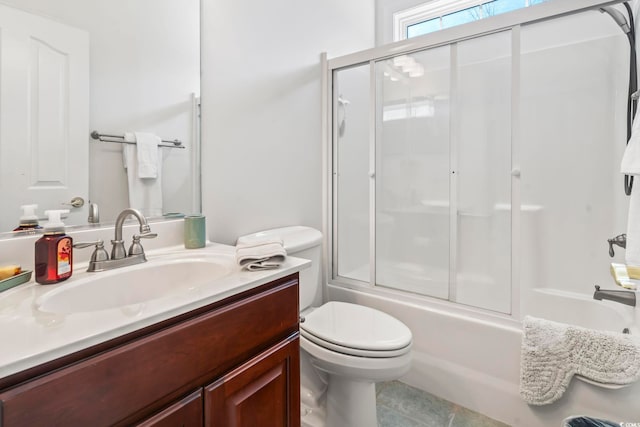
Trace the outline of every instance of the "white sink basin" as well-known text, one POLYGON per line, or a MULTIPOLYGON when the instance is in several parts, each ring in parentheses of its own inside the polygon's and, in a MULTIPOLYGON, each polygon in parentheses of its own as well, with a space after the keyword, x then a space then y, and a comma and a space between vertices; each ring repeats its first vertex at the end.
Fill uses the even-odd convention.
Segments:
POLYGON ((229 274, 232 270, 231 265, 217 260, 205 258, 191 258, 187 259, 176 259, 154 260, 146 263, 105 272, 87 273, 78 281, 65 282, 55 289, 43 295, 35 302, 39 311, 64 314, 105 310, 124 307, 144 303, 164 297, 197 292, 199 288, 210 283, 214 280, 229 274))

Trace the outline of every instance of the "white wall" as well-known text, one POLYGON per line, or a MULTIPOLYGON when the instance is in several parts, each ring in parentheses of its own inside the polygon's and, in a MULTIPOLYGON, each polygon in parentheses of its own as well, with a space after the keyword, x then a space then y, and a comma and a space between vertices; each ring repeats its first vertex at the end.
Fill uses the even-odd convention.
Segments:
MULTIPOLYGON (((181 139, 188 148, 184 150, 165 149, 163 189, 166 212, 187 212, 191 208, 190 153, 193 138, 192 127, 191 93, 199 93, 200 79, 199 22, 199 0, 138 0, 134 2, 123 0, 112 0, 105 2, 78 0, 1 0, 6 4, 34 13, 43 15, 89 32, 91 46, 90 129, 105 133, 121 134, 131 130, 147 130, 167 139, 181 139)), ((118 212, 129 205, 126 177, 122 164, 121 144, 90 144, 90 198, 99 204, 102 220, 114 220, 118 212)))
POLYGON ((208 217, 209 239, 232 244, 238 235, 262 229, 295 224, 303 224, 321 229, 322 213, 321 72, 320 53, 325 51, 332 57, 371 47, 374 43, 374 0, 367 0, 310 2, 289 0, 257 1, 203 0, 202 26, 202 108, 203 210, 208 217))

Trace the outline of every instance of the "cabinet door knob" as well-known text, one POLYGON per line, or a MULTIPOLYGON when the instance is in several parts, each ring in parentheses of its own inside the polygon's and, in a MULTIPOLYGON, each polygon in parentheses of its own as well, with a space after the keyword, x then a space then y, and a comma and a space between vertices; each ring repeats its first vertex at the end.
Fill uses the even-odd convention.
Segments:
POLYGON ((299 323, 304 323, 306 319, 305 318, 304 316, 300 316, 299 321, 299 323))

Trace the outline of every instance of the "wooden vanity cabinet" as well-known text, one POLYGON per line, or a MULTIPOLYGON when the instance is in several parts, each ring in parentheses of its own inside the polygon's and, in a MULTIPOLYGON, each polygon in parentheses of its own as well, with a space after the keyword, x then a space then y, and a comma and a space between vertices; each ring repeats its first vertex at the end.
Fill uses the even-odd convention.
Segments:
POLYGON ((17 383, 8 385, 6 377, 0 383, 0 427, 45 426, 109 426, 113 425, 168 426, 271 426, 296 427, 300 425, 298 309, 298 277, 297 273, 245 293, 180 316, 126 337, 115 340, 112 347, 99 346, 93 355, 89 349, 47 365, 45 370, 32 367, 26 380, 24 374, 15 376, 17 383))
POLYGON ((203 426, 203 411, 202 388, 198 390, 142 422, 135 425, 138 427, 173 427, 177 426, 184 427, 199 427, 203 426))

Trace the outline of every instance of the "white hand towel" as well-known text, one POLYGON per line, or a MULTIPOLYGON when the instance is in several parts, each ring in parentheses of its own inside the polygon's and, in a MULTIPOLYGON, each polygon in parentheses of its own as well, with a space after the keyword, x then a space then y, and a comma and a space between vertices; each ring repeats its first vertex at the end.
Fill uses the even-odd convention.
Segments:
POLYGON ((255 235, 243 236, 238 238, 236 244, 236 248, 245 248, 275 243, 276 244, 283 245, 283 241, 278 238, 271 238, 265 237, 260 235, 260 233, 256 233, 255 235))
POLYGON ((526 316, 523 320, 523 334, 521 355, 520 395, 530 405, 542 405, 551 403, 559 399, 567 388, 573 375, 579 375, 602 384, 628 384, 640 379, 640 338, 627 334, 598 331, 526 316))
POLYGON ((628 218, 627 222, 625 256, 625 264, 632 266, 640 266, 640 176, 636 176, 634 183, 634 187, 629 202, 628 218))
POLYGON ((625 261, 627 265, 640 266, 640 116, 639 118, 640 110, 637 111, 632 128, 632 133, 625 150, 621 164, 621 173, 634 176, 634 187, 630 199, 627 227, 627 240, 625 252, 625 261))
MULTIPOLYGON (((162 216, 163 212, 162 185, 162 170, 161 166, 162 158, 162 153, 157 154, 159 157, 157 171, 157 175, 155 179, 140 179, 138 172, 138 158, 136 145, 132 144, 123 144, 123 161, 127 174, 129 197, 129 206, 138 209, 147 217, 162 216)), ((136 142, 136 136, 132 133, 128 132, 124 134, 124 140, 128 142, 136 142)))
POLYGON ((280 267, 286 258, 286 253, 281 240, 273 240, 245 239, 241 238, 237 240, 236 249, 236 259, 238 264, 244 269, 250 271, 270 269, 274 269, 280 267))
POLYGON ((158 171, 160 167, 159 160, 159 152, 160 148, 158 147, 161 142, 160 138, 154 134, 141 132, 135 132, 136 146, 137 150, 138 172, 138 178, 154 179, 158 177, 158 171))

